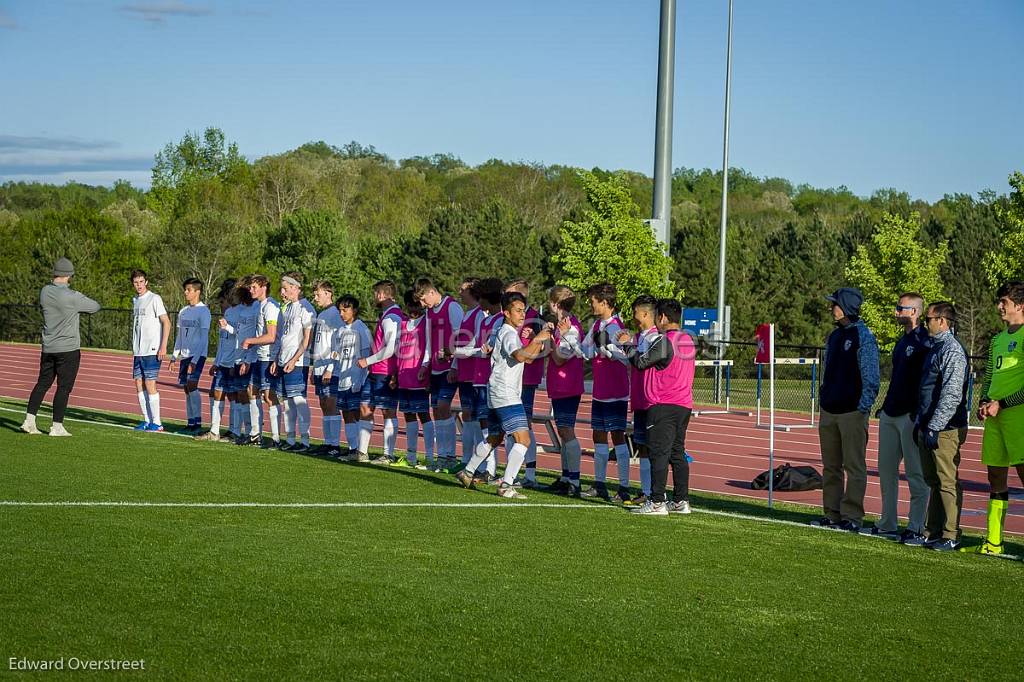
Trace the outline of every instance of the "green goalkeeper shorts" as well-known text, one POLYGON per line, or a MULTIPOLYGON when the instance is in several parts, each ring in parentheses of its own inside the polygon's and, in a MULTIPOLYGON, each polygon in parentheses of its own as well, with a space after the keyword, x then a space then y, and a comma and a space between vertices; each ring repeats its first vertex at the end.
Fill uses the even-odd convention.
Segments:
POLYGON ((982 463, 987 466, 998 467, 1009 467, 1024 464, 1024 406, 1017 406, 1000 410, 996 416, 987 418, 984 422, 984 431, 982 447, 982 463))

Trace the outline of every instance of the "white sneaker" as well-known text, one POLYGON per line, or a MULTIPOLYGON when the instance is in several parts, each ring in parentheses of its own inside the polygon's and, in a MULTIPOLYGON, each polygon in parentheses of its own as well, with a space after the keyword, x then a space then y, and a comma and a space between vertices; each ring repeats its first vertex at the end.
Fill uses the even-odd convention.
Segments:
POLYGON ((53 437, 70 437, 71 435, 64 427, 62 423, 58 422, 54 422, 51 426, 49 431, 49 435, 53 437))
POLYGON ((691 514, 691 508, 687 499, 679 502, 672 502, 667 504, 669 513, 684 514, 691 514))
POLYGON ((497 494, 503 498, 514 499, 526 499, 527 496, 518 491, 514 486, 502 482, 498 488, 497 494))
POLYGON ((22 432, 29 434, 38 435, 42 433, 36 426, 34 418, 30 420, 27 416, 20 428, 22 432))
POLYGON ((654 502, 649 500, 641 506, 629 509, 630 513, 641 515, 668 515, 669 511, 666 502, 654 502))

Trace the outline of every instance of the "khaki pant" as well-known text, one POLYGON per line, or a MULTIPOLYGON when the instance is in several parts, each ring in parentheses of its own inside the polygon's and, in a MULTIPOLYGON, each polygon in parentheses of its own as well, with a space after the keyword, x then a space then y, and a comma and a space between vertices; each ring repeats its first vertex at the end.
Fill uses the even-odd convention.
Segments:
POLYGON ((834 415, 822 409, 818 431, 823 467, 823 514, 834 522, 848 520, 860 525, 864 515, 864 500, 867 479, 866 464, 866 451, 868 436, 868 416, 858 411, 834 415))
POLYGON ((925 517, 929 494, 929 487, 923 476, 920 450, 913 440, 914 421, 908 416, 891 417, 883 411, 879 418, 878 472, 882 503, 882 513, 877 525, 880 530, 896 531, 898 527, 899 471, 900 462, 903 461, 910 492, 910 505, 907 528, 914 533, 923 534, 925 517))
POLYGON ((925 480, 931 490, 927 510, 926 530, 929 538, 936 538, 941 535, 944 539, 959 540, 963 492, 958 476, 958 467, 961 459, 960 449, 967 436, 967 428, 939 432, 939 448, 933 451, 921 446, 920 450, 922 467, 925 480))

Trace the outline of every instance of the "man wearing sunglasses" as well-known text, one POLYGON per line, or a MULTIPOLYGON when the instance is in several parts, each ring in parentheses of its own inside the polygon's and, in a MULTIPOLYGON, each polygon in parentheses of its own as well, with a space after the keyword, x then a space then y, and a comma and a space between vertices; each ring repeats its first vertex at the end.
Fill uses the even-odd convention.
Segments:
POLYGON ((914 433, 920 448, 923 473, 931 492, 927 509, 926 529, 928 538, 923 547, 939 551, 955 551, 959 545, 963 491, 958 475, 961 447, 967 436, 968 363, 965 350, 952 331, 956 321, 956 310, 950 302, 937 302, 930 305, 924 320, 933 344, 926 358, 919 393, 919 400, 914 433))
POLYGON ((913 545, 924 544, 924 522, 929 490, 922 473, 919 449, 912 438, 917 409, 918 393, 925 357, 932 344, 928 332, 919 322, 924 309, 923 297, 916 293, 908 292, 900 295, 893 314, 905 332, 893 348, 891 378, 883 404, 877 415, 879 422, 878 468, 882 503, 882 514, 874 526, 866 527, 862 532, 913 545), (910 491, 910 507, 906 531, 901 534, 898 529, 899 467, 902 459, 910 491))

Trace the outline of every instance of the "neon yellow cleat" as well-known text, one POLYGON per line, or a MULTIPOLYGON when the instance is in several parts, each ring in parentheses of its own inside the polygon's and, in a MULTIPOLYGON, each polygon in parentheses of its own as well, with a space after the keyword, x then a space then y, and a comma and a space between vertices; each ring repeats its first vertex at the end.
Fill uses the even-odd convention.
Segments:
POLYGON ((974 553, 986 555, 1000 555, 1004 553, 1004 548, 1002 544, 992 544, 987 541, 980 545, 967 548, 961 548, 960 552, 970 553, 974 553))

